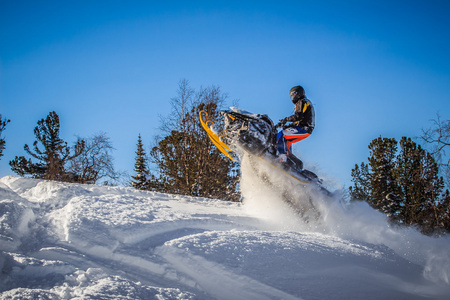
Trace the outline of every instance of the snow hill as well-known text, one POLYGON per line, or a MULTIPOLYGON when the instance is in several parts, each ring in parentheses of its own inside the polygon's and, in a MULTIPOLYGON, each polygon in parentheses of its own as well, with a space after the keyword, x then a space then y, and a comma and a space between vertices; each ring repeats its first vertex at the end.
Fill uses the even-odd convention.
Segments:
POLYGON ((321 206, 321 215, 319 220, 306 222, 296 214, 266 185, 243 174, 241 188, 245 198, 244 203, 232 203, 215 200, 141 191, 130 188, 71 184, 14 177, 0 178, 0 299, 259 299, 450 299, 450 240, 446 237, 437 239, 424 236, 412 229, 390 228, 384 217, 363 203, 347 206, 341 205, 336 195, 333 199, 316 199, 321 206))

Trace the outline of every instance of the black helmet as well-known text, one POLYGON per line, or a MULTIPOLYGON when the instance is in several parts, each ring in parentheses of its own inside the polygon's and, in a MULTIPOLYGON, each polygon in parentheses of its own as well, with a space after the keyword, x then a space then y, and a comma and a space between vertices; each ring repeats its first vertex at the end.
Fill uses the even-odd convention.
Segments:
POLYGON ((306 98, 305 93, 305 91, 302 86, 296 86, 292 88, 291 87, 290 94, 291 101, 295 104, 300 100, 306 98))

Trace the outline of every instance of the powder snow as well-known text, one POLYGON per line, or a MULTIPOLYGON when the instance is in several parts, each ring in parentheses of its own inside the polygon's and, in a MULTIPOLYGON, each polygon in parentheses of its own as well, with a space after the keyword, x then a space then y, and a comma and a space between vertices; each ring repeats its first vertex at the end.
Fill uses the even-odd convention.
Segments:
POLYGON ((384 216, 363 203, 342 205, 338 195, 324 199, 317 195, 315 201, 320 207, 320 217, 316 219, 303 219, 269 186, 243 173, 241 187, 245 201, 238 203, 136 190, 132 188, 74 184, 7 176, 0 179, 0 299, 278 299, 450 299, 450 242, 447 237, 435 238, 423 236, 414 229, 391 227, 384 216))

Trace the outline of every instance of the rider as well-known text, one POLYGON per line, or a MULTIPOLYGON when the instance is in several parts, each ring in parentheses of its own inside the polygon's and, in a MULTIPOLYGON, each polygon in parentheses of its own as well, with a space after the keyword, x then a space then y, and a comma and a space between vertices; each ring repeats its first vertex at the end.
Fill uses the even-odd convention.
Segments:
POLYGON ((295 112, 294 114, 279 121, 279 123, 275 126, 284 128, 277 134, 277 146, 278 158, 280 162, 287 162, 287 156, 297 161, 301 168, 303 168, 303 163, 291 154, 291 148, 292 144, 300 141, 310 136, 315 126, 315 114, 313 106, 309 99, 306 98, 304 88, 301 86, 295 86, 290 91, 290 97, 295 106, 295 112), (292 122, 288 125, 284 125, 288 122, 292 122))

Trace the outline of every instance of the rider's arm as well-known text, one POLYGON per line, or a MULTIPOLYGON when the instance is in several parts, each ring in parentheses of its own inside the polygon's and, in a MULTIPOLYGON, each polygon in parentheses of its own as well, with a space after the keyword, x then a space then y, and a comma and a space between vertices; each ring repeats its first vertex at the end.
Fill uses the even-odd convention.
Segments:
POLYGON ((284 123, 289 122, 294 122, 301 121, 303 118, 304 113, 303 112, 303 101, 300 102, 295 106, 295 113, 292 115, 287 117, 282 120, 284 123))

